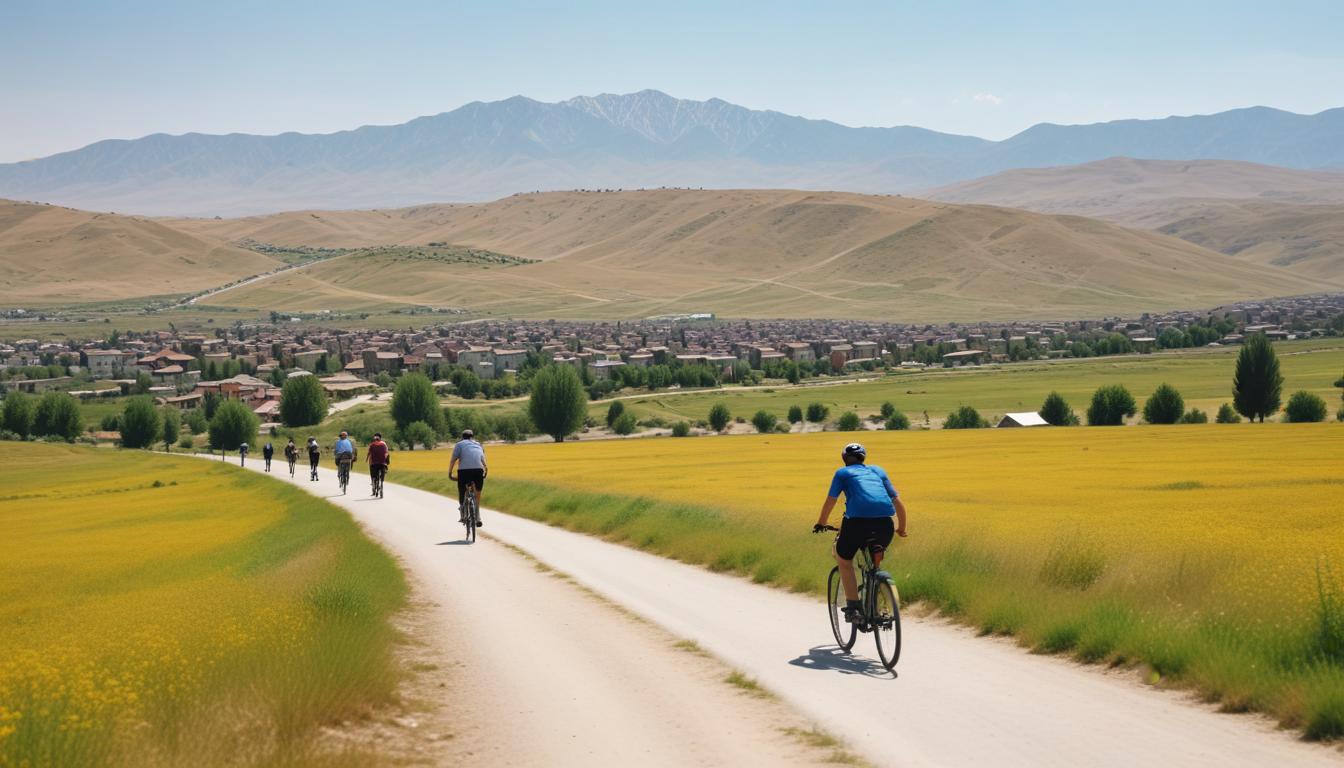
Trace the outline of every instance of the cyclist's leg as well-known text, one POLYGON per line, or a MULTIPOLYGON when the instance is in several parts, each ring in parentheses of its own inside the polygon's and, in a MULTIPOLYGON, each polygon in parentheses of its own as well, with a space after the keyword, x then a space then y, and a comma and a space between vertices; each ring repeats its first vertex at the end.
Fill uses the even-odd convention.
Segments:
POLYGON ((464 470, 458 470, 457 479, 457 483, 459 494, 459 522, 465 522, 465 497, 467 486, 467 481, 464 477, 464 470))
POLYGON ((835 540, 833 552, 839 570, 847 601, 851 606, 858 601, 858 589, 853 560, 863 543, 864 535, 864 520, 857 518, 846 518, 841 522, 840 531, 835 540))

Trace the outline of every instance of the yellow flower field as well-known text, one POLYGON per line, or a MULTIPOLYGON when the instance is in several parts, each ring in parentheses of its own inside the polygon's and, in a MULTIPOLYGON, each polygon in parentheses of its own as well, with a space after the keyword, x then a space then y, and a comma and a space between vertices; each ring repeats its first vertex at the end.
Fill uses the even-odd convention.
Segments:
MULTIPOLYGON (((485 503, 797 590, 819 590, 827 567, 827 542, 809 533, 844 444, 856 438, 866 443, 872 461, 886 468, 909 507, 911 538, 895 544, 889 564, 907 601, 920 600, 991 633, 1014 634, 1038 650, 1070 652, 1087 661, 1143 662, 1155 677, 1192 683, 1229 707, 1266 709, 1318 736, 1344 735, 1344 605, 1337 590, 1344 577, 1344 428, 1336 424, 1208 425, 847 433, 605 441, 487 447, 491 470, 485 503)), ((438 452, 397 453, 391 478, 441 490, 448 455, 438 452)))
POLYGON ((392 684, 388 614, 400 604, 406 586, 391 559, 362 537, 350 517, 334 507, 264 478, 191 458, 56 445, 0 443, 0 459, 11 482, 0 506, 6 534, 0 541, 5 576, 0 591, 0 765, 191 764, 259 764, 277 761, 322 762, 310 749, 318 724, 388 697, 392 684))

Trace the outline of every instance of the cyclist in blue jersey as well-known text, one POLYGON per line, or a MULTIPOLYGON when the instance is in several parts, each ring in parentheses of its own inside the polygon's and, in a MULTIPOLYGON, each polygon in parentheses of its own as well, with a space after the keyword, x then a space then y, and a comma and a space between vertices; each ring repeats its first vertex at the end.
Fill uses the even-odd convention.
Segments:
MULTIPOLYGON (((906 537, 906 509, 885 471, 879 467, 866 464, 866 450, 861 444, 852 443, 844 447, 842 456, 845 466, 835 472, 813 532, 822 532, 842 492, 846 500, 844 518, 835 542, 834 551, 846 597, 845 618, 852 623, 863 618, 852 561, 860 547, 876 544, 885 548, 895 535, 906 537), (897 522, 893 532, 893 515, 897 522)), ((875 559, 880 562, 880 553, 875 559)))

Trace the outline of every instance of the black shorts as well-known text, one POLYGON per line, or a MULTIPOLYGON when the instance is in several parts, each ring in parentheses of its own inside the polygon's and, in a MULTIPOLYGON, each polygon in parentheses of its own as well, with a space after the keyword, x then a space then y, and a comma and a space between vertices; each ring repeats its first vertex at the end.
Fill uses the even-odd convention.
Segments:
POLYGON ((836 553, 845 560, 852 560, 860 548, 875 544, 885 548, 891 543, 895 532, 893 518, 889 516, 872 518, 864 517, 844 518, 835 543, 836 553))
POLYGON ((370 466, 370 475, 379 479, 385 479, 387 472, 387 465, 383 464, 374 464, 370 466))
POLYGON ((485 479, 485 471, 481 469, 457 469, 457 481, 460 496, 465 493, 467 483, 473 483, 478 493, 483 490, 485 479))

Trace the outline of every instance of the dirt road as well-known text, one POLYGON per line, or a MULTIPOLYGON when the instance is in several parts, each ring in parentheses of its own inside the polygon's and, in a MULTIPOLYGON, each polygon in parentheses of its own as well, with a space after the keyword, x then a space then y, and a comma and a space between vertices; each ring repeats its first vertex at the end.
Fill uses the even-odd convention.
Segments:
MULTIPOLYGON (((732 711, 743 699, 722 696, 725 686, 695 685, 688 657, 620 633, 621 622, 601 618, 500 543, 516 546, 593 591, 680 637, 692 640, 879 765, 908 766, 1192 766, 1344 766, 1340 751, 1301 742, 1254 717, 1219 714, 1182 696, 1140 686, 1130 674, 1108 674, 1058 659, 1031 655, 1009 643, 974 637, 967 631, 935 621, 906 621, 905 646, 895 679, 876 663, 871 637, 861 636, 852 656, 837 653, 820 602, 493 511, 484 512, 484 539, 472 546, 454 545, 462 531, 445 498, 389 483, 384 501, 365 500, 366 478, 355 476, 351 496, 332 499, 350 511, 410 569, 452 616, 465 617, 464 641, 496 709, 489 716, 509 715, 518 740, 537 745, 534 763, 569 764, 594 757, 606 746, 640 761, 688 764, 747 764, 781 759, 753 750, 789 741, 732 711), (583 743, 598 728, 611 744, 583 743)), ((323 484, 298 484, 331 496, 333 472, 324 470, 323 484)), ((826 542, 818 537, 818 579, 824 576, 826 542)))

